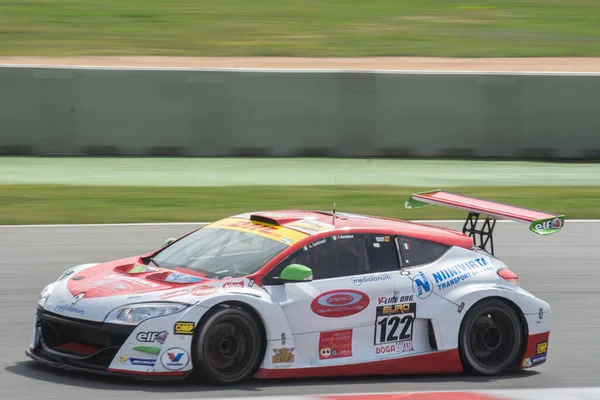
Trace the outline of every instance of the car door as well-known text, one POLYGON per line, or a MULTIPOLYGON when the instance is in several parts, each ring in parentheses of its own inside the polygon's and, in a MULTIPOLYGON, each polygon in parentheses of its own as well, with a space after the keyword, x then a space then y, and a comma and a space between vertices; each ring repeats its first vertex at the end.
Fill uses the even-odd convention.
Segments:
POLYGON ((400 235, 395 238, 395 245, 397 246, 401 262, 401 273, 394 276, 396 292, 393 298, 385 301, 393 308, 388 308, 388 324, 398 324, 403 330, 397 341, 392 337, 383 339, 376 343, 378 358, 405 356, 435 350, 435 340, 431 340, 430 334, 436 321, 430 319, 443 304, 446 300, 435 294, 433 284, 427 272, 427 267, 444 255, 448 250, 449 246, 429 241, 400 235), (411 326, 407 330, 405 324, 411 320, 411 326))
POLYGON ((394 295, 394 282, 393 273, 399 274, 399 266, 396 249, 392 252, 396 258, 395 264, 387 265, 373 257, 373 252, 381 247, 374 235, 362 234, 345 234, 332 236, 317 240, 289 257, 266 276, 263 283, 265 288, 282 308, 295 341, 298 353, 306 356, 309 363, 318 364, 342 357, 353 357, 363 360, 372 358, 374 323, 378 302, 383 298, 388 298, 394 295), (301 264, 313 269, 313 280, 309 282, 289 283, 281 284, 275 278, 289 264, 301 264), (369 349, 363 348, 366 343, 369 349))

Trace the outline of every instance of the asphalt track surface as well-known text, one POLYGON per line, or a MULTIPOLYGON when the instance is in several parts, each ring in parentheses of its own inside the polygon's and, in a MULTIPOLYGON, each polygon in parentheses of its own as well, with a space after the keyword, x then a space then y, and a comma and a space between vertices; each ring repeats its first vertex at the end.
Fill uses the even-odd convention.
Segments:
MULTIPOLYGON (((44 285, 57 278, 64 269, 84 262, 99 262, 145 252, 158 247, 166 237, 181 235, 195 227, 188 225, 138 226, 0 227, 0 266, 3 273, 0 283, 0 305, 3 311, 0 327, 0 399, 94 399, 129 400, 133 398, 156 399, 186 399, 208 397, 223 397, 440 390, 467 390, 572 387, 576 386, 595 387, 600 379, 600 343, 597 339, 600 303, 600 282, 596 252, 600 223, 589 222, 571 223, 567 222, 563 232, 546 237, 540 237, 528 231, 526 225, 512 223, 498 224, 496 230, 496 253, 520 274, 522 286, 551 304, 553 311, 553 328, 550 339, 548 362, 540 367, 505 377, 491 378, 472 377, 460 374, 440 376, 402 377, 377 377, 271 381, 255 380, 241 386, 222 388, 208 387, 192 382, 159 383, 134 381, 55 370, 34 364, 23 354, 31 339, 32 317, 39 294, 44 285)), ((443 224, 456 228, 459 224, 443 224)))

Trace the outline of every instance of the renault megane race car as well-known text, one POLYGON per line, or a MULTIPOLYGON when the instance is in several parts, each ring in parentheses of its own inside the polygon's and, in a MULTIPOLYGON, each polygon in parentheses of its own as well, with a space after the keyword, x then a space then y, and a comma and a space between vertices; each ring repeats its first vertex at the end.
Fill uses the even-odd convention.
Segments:
POLYGON ((147 378, 195 376, 217 384, 231 384, 250 377, 267 378, 468 372, 493 376, 511 369, 535 367, 546 361, 551 321, 550 305, 519 287, 517 274, 494 255, 492 234, 497 218, 529 223, 530 231, 543 235, 560 231, 565 217, 437 190, 410 196, 405 205, 408 209, 434 204, 465 210, 469 213, 462 232, 403 221, 338 212, 298 211, 257 212, 238 215, 211 223, 175 240, 168 240, 158 251, 101 264, 84 264, 69 269, 42 291, 35 316, 33 341, 26 353, 31 359, 62 368, 147 378))

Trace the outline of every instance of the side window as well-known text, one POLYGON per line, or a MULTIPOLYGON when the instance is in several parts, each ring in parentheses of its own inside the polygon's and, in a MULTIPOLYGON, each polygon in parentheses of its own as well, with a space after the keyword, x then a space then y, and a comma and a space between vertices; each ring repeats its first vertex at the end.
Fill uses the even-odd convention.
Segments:
POLYGON ((449 247, 441 244, 421 239, 399 236, 398 239, 403 267, 411 267, 431 263, 435 261, 445 254, 449 247))
POLYGON ((397 247, 393 236, 385 235, 370 235, 369 249, 369 253, 370 273, 397 271, 400 269, 399 256, 397 247))
POLYGON ((287 266, 295 263, 304 265, 312 269, 313 273, 313 280, 333 278, 356 275, 365 274, 370 272, 369 259, 367 247, 371 240, 370 235, 347 235, 338 235, 316 241, 293 254, 272 270, 264 279, 264 284, 269 285, 279 283, 272 277, 278 277, 282 270, 287 266))

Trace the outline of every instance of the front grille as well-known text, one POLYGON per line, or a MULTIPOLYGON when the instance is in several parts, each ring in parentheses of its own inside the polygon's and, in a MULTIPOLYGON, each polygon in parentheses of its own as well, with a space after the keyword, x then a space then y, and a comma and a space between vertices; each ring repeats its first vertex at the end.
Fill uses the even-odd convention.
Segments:
POLYGON ((43 310, 37 309, 38 321, 37 328, 40 333, 41 346, 39 356, 55 361, 80 366, 96 368, 107 368, 119 349, 124 343, 135 327, 101 323, 82 320, 66 317, 43 310))

